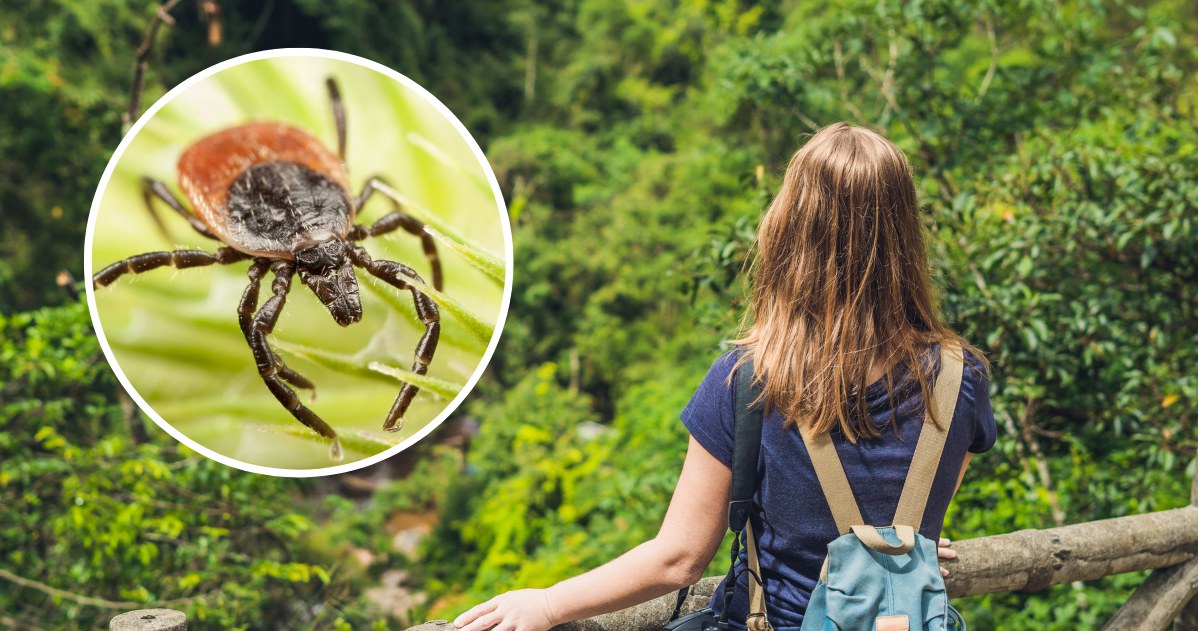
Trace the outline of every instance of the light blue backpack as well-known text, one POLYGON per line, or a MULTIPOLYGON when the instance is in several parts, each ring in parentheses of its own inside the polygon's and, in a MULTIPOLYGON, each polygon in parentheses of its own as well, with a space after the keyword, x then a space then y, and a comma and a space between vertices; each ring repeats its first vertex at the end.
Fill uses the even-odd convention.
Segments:
MULTIPOLYGON (((937 544, 917 533, 956 407, 963 369, 963 355, 959 345, 944 343, 942 347, 940 369, 933 391, 933 405, 940 428, 929 418, 925 419, 891 527, 866 526, 828 432, 814 438, 803 430, 802 437, 841 536, 830 543, 820 579, 810 598, 801 631, 965 631, 966 625, 958 612, 950 605, 937 559, 937 544)), ((761 631, 770 629, 761 585, 750 577, 748 630, 761 631)), ((746 544, 751 576, 760 577, 751 523, 746 529, 746 544)))

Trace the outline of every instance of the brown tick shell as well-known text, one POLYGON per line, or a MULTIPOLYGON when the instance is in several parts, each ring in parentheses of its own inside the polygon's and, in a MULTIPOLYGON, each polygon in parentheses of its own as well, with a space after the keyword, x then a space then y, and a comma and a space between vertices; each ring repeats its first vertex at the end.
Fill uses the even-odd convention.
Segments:
MULTIPOLYGON (((232 232, 229 225, 229 192, 234 183, 251 167, 268 163, 294 163, 326 178, 342 190, 346 198, 352 200, 346 171, 343 162, 317 138, 305 131, 282 123, 259 122, 246 124, 221 131, 203 138, 184 151, 177 164, 177 174, 180 187, 188 198, 196 215, 213 233, 230 246, 253 255, 292 259, 292 252, 277 248, 264 248, 232 232)), ((351 204, 346 230, 354 218, 351 204)))

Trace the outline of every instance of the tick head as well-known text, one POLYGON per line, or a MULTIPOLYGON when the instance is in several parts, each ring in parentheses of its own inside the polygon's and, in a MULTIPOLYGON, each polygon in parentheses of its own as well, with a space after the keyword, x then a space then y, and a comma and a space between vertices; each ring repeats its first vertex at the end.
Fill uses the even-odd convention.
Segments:
POLYGON ((356 277, 344 243, 335 237, 296 252, 295 257, 300 278, 328 309, 336 322, 343 327, 359 321, 362 316, 362 310, 356 277))

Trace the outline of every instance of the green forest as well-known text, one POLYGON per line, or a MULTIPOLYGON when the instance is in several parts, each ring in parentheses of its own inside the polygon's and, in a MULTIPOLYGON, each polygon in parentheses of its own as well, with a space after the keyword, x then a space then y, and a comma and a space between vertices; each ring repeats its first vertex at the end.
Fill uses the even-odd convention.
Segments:
MULTIPOLYGON (((952 326, 989 356, 999 443, 972 463, 944 528, 954 540, 1161 510, 1188 504, 1198 427, 1198 6, 1189 0, 821 0, 501 0, 479 3, 286 0, 170 2, 172 20, 153 34, 141 109, 204 67, 251 51, 284 47, 325 47, 373 59, 409 76, 442 100, 478 139, 500 181, 513 227, 515 284, 504 334, 485 376, 453 419, 414 448, 359 475, 379 480, 369 495, 345 492, 346 481, 274 478, 241 472, 193 454, 136 411, 100 353, 82 293, 84 231, 99 178, 121 137, 137 52, 159 3, 116 0, 6 2, 0 16, 0 503, 0 625, 16 628, 101 628, 120 611, 157 606, 181 609, 201 629, 399 628, 430 618, 449 618, 503 590, 548 584, 597 565, 655 535, 677 477, 688 439, 678 415, 711 363, 738 332, 746 298, 744 268, 756 225, 792 153, 814 129, 841 120, 872 127, 904 149, 916 172, 943 309, 952 326), (397 525, 430 514, 431 532, 413 546, 396 546, 397 525), (386 606, 377 595, 398 570, 409 599, 386 606), (452 429, 469 421, 479 429, 465 444, 452 429)), ((993 594, 955 602, 974 629, 1091 629, 1108 619, 1146 575, 1135 573, 1035 592, 993 594)))

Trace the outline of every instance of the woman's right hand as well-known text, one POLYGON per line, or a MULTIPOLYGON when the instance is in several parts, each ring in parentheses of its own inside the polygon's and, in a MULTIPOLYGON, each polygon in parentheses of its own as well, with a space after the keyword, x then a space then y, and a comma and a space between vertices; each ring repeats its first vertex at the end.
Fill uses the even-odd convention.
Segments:
POLYGON ((474 607, 456 618, 453 623, 454 627, 466 631, 546 631, 555 625, 545 589, 521 589, 502 594, 474 607))

